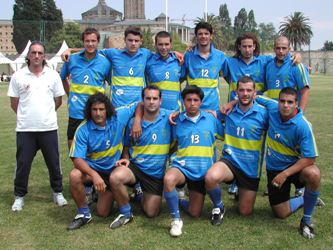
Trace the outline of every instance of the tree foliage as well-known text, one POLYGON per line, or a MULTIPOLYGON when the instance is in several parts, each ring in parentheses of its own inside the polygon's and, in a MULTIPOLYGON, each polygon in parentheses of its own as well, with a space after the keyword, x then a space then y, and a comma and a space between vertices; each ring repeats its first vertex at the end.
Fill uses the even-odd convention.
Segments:
POLYGON ((178 34, 173 32, 171 33, 172 41, 172 48, 173 46, 172 50, 174 51, 183 52, 186 50, 187 46, 186 44, 182 43, 182 42, 178 34))
POLYGON ((57 52, 60 48, 63 41, 65 40, 67 44, 70 48, 78 48, 82 47, 81 32, 80 27, 78 24, 74 23, 65 23, 63 27, 59 30, 55 32, 48 44, 47 43, 46 49, 48 53, 53 53, 57 52))
POLYGON ((255 34, 259 33, 257 31, 257 24, 255 20, 255 17, 253 9, 252 11, 251 9, 248 15, 247 26, 247 28, 246 26, 248 32, 251 32, 255 34))
POLYGON ((15 0, 14 8, 13 23, 13 41, 18 52, 21 53, 25 47, 26 43, 30 40, 40 40, 43 42, 47 43, 49 39, 53 36, 53 33, 59 29, 61 29, 63 25, 62 14, 61 10, 57 9, 54 0, 15 0))
POLYGON ((219 8, 219 15, 218 17, 221 23, 222 41, 222 49, 226 50, 231 49, 232 51, 232 47, 234 42, 234 38, 233 34, 231 18, 230 19, 229 12, 227 6, 227 4, 221 4, 219 8))
POLYGON ((325 41, 324 45, 322 49, 322 51, 333 51, 333 41, 325 41))
POLYGON ((269 24, 261 23, 260 22, 258 29, 259 37, 261 42, 260 43, 261 50, 262 52, 266 51, 270 51, 273 50, 274 41, 277 36, 277 33, 273 23, 267 23, 269 24))
POLYGON ((294 12, 294 13, 286 17, 285 18, 285 19, 281 24, 279 28, 279 34, 282 35, 286 36, 289 40, 294 50, 300 49, 302 45, 306 45, 310 44, 310 40, 313 34, 311 29, 310 22, 309 24, 310 19, 307 17, 301 12, 294 12))
POLYGON ((141 47, 146 48, 153 51, 154 50, 153 35, 150 28, 149 26, 147 30, 145 28, 143 31, 143 42, 141 47))
POLYGON ((248 24, 247 26, 248 21, 248 17, 247 12, 243 7, 238 13, 234 20, 234 33, 235 37, 237 37, 241 34, 247 31, 248 29, 248 24))

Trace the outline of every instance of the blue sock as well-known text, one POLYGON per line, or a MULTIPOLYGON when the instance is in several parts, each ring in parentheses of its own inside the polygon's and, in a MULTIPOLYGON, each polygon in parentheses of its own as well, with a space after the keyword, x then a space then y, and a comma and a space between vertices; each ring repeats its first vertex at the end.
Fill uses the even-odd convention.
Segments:
POLYGON ((85 217, 89 217, 91 216, 90 214, 90 210, 88 206, 84 206, 86 207, 79 208, 77 209, 77 213, 80 214, 84 214, 85 217))
POLYGON ((178 199, 178 194, 175 188, 174 190, 170 192, 165 192, 164 190, 164 196, 170 211, 171 217, 174 218, 180 218, 179 208, 178 199))
POLYGON ((215 209, 216 208, 223 208, 224 206, 224 205, 221 198, 222 192, 221 188, 219 187, 221 186, 217 186, 217 187, 211 190, 207 190, 207 192, 209 195, 213 203, 215 209))
POLYGON ((189 201, 185 199, 180 199, 179 202, 180 207, 182 208, 184 212, 187 212, 185 213, 189 214, 189 201))
POLYGON ((292 213, 296 212, 299 208, 303 206, 304 202, 304 197, 302 196, 298 196, 300 197, 295 197, 289 200, 289 202, 290 208, 292 213))
POLYGON ((131 207, 129 203, 127 204, 126 204, 120 207, 119 208, 121 214, 125 215, 126 218, 130 218, 132 214, 131 209, 131 207))
POLYGON ((311 220, 313 212, 317 202, 317 200, 319 196, 319 192, 317 191, 312 191, 306 188, 304 192, 304 200, 303 219, 305 223, 310 224, 311 224, 311 220))

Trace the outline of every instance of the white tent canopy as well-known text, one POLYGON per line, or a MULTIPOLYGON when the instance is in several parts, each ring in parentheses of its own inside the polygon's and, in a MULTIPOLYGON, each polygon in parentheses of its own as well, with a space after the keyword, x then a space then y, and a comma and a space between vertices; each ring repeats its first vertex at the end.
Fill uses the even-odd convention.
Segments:
POLYGON ((15 59, 10 65, 13 70, 16 71, 20 69, 26 62, 26 57, 28 53, 29 47, 31 45, 31 41, 29 40, 24 50, 20 55, 20 56, 15 59))
POLYGON ((54 57, 53 57, 49 60, 47 60, 48 66, 55 70, 56 70, 58 63, 62 63, 63 62, 61 58, 61 54, 68 49, 68 46, 66 42, 64 40, 63 42, 60 49, 59 50, 54 57))
POLYGON ((9 64, 13 62, 13 61, 4 56, 0 51, 0 64, 9 64))

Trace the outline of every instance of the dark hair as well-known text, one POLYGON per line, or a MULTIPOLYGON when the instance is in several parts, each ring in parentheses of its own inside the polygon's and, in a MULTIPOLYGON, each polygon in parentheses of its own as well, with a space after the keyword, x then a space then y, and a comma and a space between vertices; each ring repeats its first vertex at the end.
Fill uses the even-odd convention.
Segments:
POLYGON ((255 81, 249 76, 242 76, 237 82, 237 90, 239 86, 239 83, 245 83, 252 82, 253 84, 254 90, 255 88, 255 81))
POLYGON ((242 41, 246 39, 250 39, 252 40, 254 45, 255 45, 254 56, 259 56, 260 52, 260 44, 256 36, 252 33, 244 33, 237 37, 237 38, 235 42, 234 49, 236 53, 235 53, 234 57, 239 57, 241 56, 241 52, 239 48, 239 45, 240 47, 242 41))
POLYGON ((141 96, 143 101, 145 94, 145 90, 155 90, 159 91, 159 96, 161 99, 161 92, 159 88, 155 85, 147 85, 146 87, 142 89, 141 96))
POLYGON ((85 106, 84 115, 85 119, 89 121, 89 120, 93 119, 91 117, 91 106, 97 103, 104 103, 105 105, 106 111, 106 115, 107 119, 112 118, 110 117, 116 114, 116 113, 115 109, 111 103, 109 98, 105 95, 99 92, 93 95, 89 96, 85 106))
POLYGON ((185 87, 181 94, 183 100, 185 100, 186 96, 186 95, 191 94, 196 94, 200 97, 201 101, 202 101, 204 97, 204 93, 201 88, 195 85, 190 85, 186 87, 185 87))
MULTIPOLYGON (((35 40, 37 41, 32 41, 30 45, 28 51, 28 55, 31 51, 31 47, 35 45, 39 45, 44 48, 42 49, 44 50, 43 52, 45 55, 45 46, 42 42, 35 40)), ((28 66, 30 66, 30 61, 28 57, 29 56, 26 56, 25 60, 28 66)), ((43 66, 47 64, 47 63, 45 59, 45 57, 42 63, 43 66)))
POLYGON ((280 98, 280 97, 282 94, 291 95, 295 97, 295 101, 297 102, 298 98, 298 94, 296 90, 294 88, 290 87, 286 87, 282 89, 279 94, 279 100, 280 98))
POLYGON ((81 39, 83 42, 86 35, 95 34, 97 37, 98 43, 100 40, 100 33, 96 30, 98 29, 93 28, 89 27, 91 28, 87 28, 82 32, 81 37, 81 39))
POLYGON ((213 30, 212 25, 207 22, 200 22, 196 24, 195 29, 195 36, 197 36, 197 33, 199 29, 204 29, 208 30, 210 34, 213 34, 213 30))
POLYGON ((172 38, 169 32, 165 31, 162 31, 158 32, 155 36, 155 44, 157 44, 157 39, 160 38, 170 38, 170 42, 172 42, 172 38))
POLYGON ((129 34, 132 34, 136 36, 140 36, 141 40, 143 37, 142 31, 140 27, 133 26, 129 26, 129 28, 128 26, 124 32, 125 39, 129 34))

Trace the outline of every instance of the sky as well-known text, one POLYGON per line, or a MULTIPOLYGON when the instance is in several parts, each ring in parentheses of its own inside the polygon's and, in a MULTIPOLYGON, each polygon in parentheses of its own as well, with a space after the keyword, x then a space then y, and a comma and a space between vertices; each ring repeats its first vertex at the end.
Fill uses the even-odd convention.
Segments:
MULTIPOLYGON (((233 20, 241 8, 245 8, 248 12, 253 9, 256 21, 258 24, 262 22, 267 23, 272 22, 277 30, 284 18, 296 11, 303 12, 305 16, 310 17, 310 24, 312 28, 313 36, 311 40, 311 50, 322 48, 325 40, 333 41, 333 17, 332 13, 333 7, 333 1, 327 0, 279 0, 277 1, 269 0, 176 0, 167 0, 168 4, 168 14, 172 22, 183 22, 172 19, 181 19, 185 14, 185 19, 192 20, 202 16, 205 11, 205 3, 207 2, 207 9, 209 14, 218 15, 220 5, 226 3, 228 7, 230 18, 233 20)), ((63 14, 63 19, 81 19, 81 14, 97 5, 98 0, 55 0, 57 7, 61 9, 63 14)), ((166 0, 145 0, 145 11, 147 19, 153 19, 161 13, 165 13, 166 0)), ((11 19, 13 16, 13 8, 14 0, 1 0, 0 9, 0 19, 11 19)), ((123 0, 106 0, 107 5, 123 13, 123 0)), ((189 21, 185 24, 192 27, 193 23, 189 21)), ((307 46, 302 49, 308 50, 307 46)))

